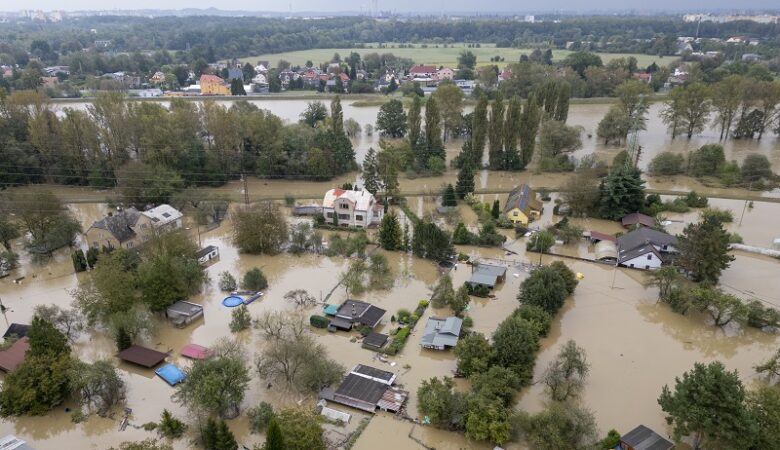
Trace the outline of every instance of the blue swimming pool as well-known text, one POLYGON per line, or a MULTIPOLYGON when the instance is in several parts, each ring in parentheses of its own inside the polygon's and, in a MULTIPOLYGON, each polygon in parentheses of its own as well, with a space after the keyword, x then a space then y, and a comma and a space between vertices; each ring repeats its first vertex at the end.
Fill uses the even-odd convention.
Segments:
POLYGON ((223 299, 222 303, 224 306, 231 307, 236 307, 241 305, 245 303, 242 297, 236 296, 229 296, 224 299, 223 299))

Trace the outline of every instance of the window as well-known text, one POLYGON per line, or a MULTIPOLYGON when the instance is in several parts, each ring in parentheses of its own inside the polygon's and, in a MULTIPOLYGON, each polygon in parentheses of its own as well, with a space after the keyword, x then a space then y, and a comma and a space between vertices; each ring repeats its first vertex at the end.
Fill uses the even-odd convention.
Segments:
POLYGON ((645 269, 648 270, 649 268, 648 264, 647 266, 646 264, 645 269))
POLYGON ((328 212, 326 215, 327 218, 333 218, 334 214, 333 212, 328 212))
POLYGON ((361 215, 356 215, 355 218, 355 220, 359 221, 363 221, 363 216, 361 215))
POLYGON ((339 205, 340 209, 349 209, 349 205, 346 203, 342 203, 339 205))
POLYGON ((651 260, 652 258, 652 254, 648 254, 647 256, 647 260, 651 260))
POLYGON ((348 214, 338 214, 339 221, 340 220, 350 220, 350 215, 348 214))

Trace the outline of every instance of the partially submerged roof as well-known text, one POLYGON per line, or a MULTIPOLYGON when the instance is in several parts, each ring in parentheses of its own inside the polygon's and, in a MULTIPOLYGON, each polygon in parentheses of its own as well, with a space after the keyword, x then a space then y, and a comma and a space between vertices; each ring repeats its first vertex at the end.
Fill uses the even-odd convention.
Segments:
POLYGON ((617 242, 617 240, 616 236, 596 231, 590 231, 590 239, 594 241, 608 241, 617 242))
POLYGON ((659 247, 670 246, 676 246, 678 242, 676 237, 660 231, 651 228, 641 227, 617 238, 620 253, 628 252, 649 245, 659 247))
POLYGON ((336 390, 336 394, 350 398, 359 400, 371 404, 376 405, 382 397, 388 386, 369 378, 368 378, 350 372, 336 390))
POLYGON ((483 285, 492 288, 497 284, 497 276, 479 272, 474 272, 471 276, 468 283, 472 285, 483 285))
POLYGON ((674 448, 674 444, 656 433, 644 425, 640 425, 635 428, 621 437, 621 441, 636 450, 670 450, 674 448))
POLYGON ((639 224, 647 227, 651 227, 655 225, 655 219, 647 215, 637 212, 628 214, 621 219, 621 222, 624 227, 627 227, 639 224))
POLYGON ((131 207, 108 216, 100 220, 93 223, 92 227, 106 230, 110 233, 121 243, 133 238, 136 234, 132 227, 136 226, 140 214, 136 209, 131 207))
POLYGON ((370 332, 363 340, 363 345, 365 345, 376 348, 381 348, 387 341, 389 339, 389 335, 374 332, 370 332))
POLYGON ((30 326, 26 324, 11 323, 11 324, 3 336, 3 338, 7 338, 11 336, 16 336, 17 338, 21 338, 26 336, 30 326))
POLYGON ((177 384, 181 382, 185 379, 185 375, 181 369, 180 369, 172 363, 168 363, 155 370, 155 373, 159 376, 171 386, 175 386, 177 384))
POLYGON ((392 372, 386 371, 372 367, 361 364, 357 364, 351 372, 352 373, 363 377, 377 380, 389 385, 394 381, 396 376, 392 372))
POLYGON ((203 312, 203 306, 198 304, 183 300, 174 303, 167 308, 168 314, 174 314, 182 316, 193 317, 203 312))
POLYGON ((137 345, 132 345, 132 346, 122 351, 117 355, 121 360, 148 368, 153 367, 164 361, 168 354, 137 345))
POLYGON ((421 340, 421 345, 427 347, 453 347, 457 344, 459 337, 463 321, 461 318, 455 317, 442 318, 430 317, 427 322, 421 340))
POLYGON ((155 227, 162 226, 176 221, 182 218, 182 213, 168 204, 162 204, 141 213, 151 219, 155 227))
POLYGON ((618 259, 618 251, 616 243, 612 241, 608 240, 600 240, 595 246, 595 260, 618 259))
POLYGON ((543 205, 536 198, 536 192, 526 184, 523 184, 510 191, 504 208, 504 212, 508 212, 513 209, 517 208, 524 212, 527 217, 532 210, 541 211, 543 205))
POLYGON ((181 351, 181 355, 188 358, 195 359, 207 359, 210 355, 210 350, 206 347, 196 344, 191 343, 183 347, 181 351))
POLYGON ((0 450, 35 450, 28 445, 25 441, 13 435, 6 435, 0 439, 0 450))
POLYGON ((7 349, 0 352, 0 370, 9 373, 15 370, 19 364, 23 363, 26 353, 30 347, 29 342, 27 337, 23 337, 14 343, 7 349))
POLYGON ((483 273, 496 276, 497 277, 503 277, 507 271, 507 267, 503 266, 483 263, 479 263, 475 268, 474 272, 483 273))
POLYGON ((215 251, 218 251, 218 247, 217 247, 213 245, 209 245, 197 251, 195 255, 197 259, 199 259, 206 256, 215 251))
POLYGON ((354 322, 358 322, 372 328, 377 325, 385 313, 385 310, 372 305, 368 303, 357 300, 346 300, 337 310, 336 316, 354 322))

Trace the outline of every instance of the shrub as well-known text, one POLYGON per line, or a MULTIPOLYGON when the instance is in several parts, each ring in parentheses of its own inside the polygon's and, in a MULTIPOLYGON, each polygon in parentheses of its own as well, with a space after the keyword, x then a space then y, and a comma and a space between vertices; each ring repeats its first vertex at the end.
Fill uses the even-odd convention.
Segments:
POLYGON ((266 431, 271 420, 275 417, 275 413, 271 405, 266 402, 261 402, 256 406, 247 410, 247 416, 249 420, 250 430, 253 433, 261 433, 266 431))
POLYGON ((723 185, 727 187, 733 186, 740 182, 742 178, 741 170, 739 166, 735 161, 732 161, 727 163, 721 168, 720 173, 720 180, 723 185))
POLYGON ((255 291, 260 291, 268 287, 268 283, 266 278, 262 272, 259 268, 256 267, 246 272, 242 280, 241 287, 248 290, 255 291))
POLYGON ((295 204, 295 197, 290 194, 285 194, 285 202, 286 206, 291 207, 295 204))
POLYGON ((701 215, 702 219, 706 218, 710 218, 721 223, 729 223, 733 222, 733 214, 730 210, 726 210, 715 208, 706 208, 701 211, 701 215))
POLYGON ((648 169, 649 174, 659 176, 669 176, 683 173, 683 167, 685 160, 682 155, 669 152, 661 152, 650 163, 648 169))
POLYGON ((710 176, 719 173, 725 163, 725 159, 723 147, 718 144, 706 144, 691 153, 689 169, 691 175, 695 177, 710 176))
POLYGON ((411 328, 407 327, 402 327, 404 328, 400 328, 393 338, 392 342, 388 345, 384 352, 389 355, 395 355, 401 351, 405 345, 406 342, 411 331, 411 328))
POLYGON ((490 292, 489 288, 483 285, 473 285, 466 283, 468 289, 469 295, 484 298, 488 296, 490 292))
POLYGON ((396 315, 398 322, 403 323, 407 323, 410 321, 412 313, 408 310, 403 308, 399 309, 396 315))
POLYGON ((310 325, 316 328, 324 329, 328 327, 329 323, 330 322, 328 318, 321 315, 313 314, 315 315, 310 316, 310 325))
POLYGON ((767 179, 771 178, 773 174, 771 169, 771 165, 768 159, 765 155, 757 154, 748 154, 743 162, 741 169, 742 178, 743 182, 755 182, 763 179, 767 179))
POLYGON ((159 424, 158 429, 163 436, 167 438, 174 439, 181 437, 184 433, 187 427, 182 421, 175 417, 165 408, 162 413, 161 420, 159 424))
POLYGON ((219 289, 222 291, 233 291, 237 289, 237 283, 235 278, 228 271, 224 271, 220 273, 219 284, 219 289))
POLYGON ((685 198, 685 201, 688 206, 692 208, 702 208, 707 207, 708 203, 707 197, 698 195, 695 191, 690 191, 685 198))
POLYGON ((241 305, 238 307, 233 309, 231 316, 231 321, 229 324, 230 331, 236 333, 248 329, 251 325, 251 316, 246 305, 241 305))
POLYGON ((361 335, 361 336, 365 337, 369 335, 372 331, 372 328, 364 325, 365 326, 360 327, 359 330, 358 330, 361 335))
POLYGON ((729 233, 729 243, 734 244, 741 244, 744 242, 742 236, 735 232, 731 232, 733 233, 729 233))

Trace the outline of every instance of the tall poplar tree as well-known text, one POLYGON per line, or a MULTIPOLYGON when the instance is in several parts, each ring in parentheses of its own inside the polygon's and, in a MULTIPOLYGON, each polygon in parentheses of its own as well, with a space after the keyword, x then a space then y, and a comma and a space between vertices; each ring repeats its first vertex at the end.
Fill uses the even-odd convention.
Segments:
POLYGON ((535 94, 531 93, 528 98, 520 118, 519 134, 519 139, 521 151, 521 162, 523 167, 530 163, 534 152, 537 134, 541 117, 542 111, 535 94))
POLYGON ((441 117, 435 97, 431 96, 426 103, 425 120, 425 144, 426 150, 425 155, 426 157, 421 166, 427 168, 430 158, 440 158, 443 162, 446 158, 446 155, 442 139, 441 117))
POLYGON ((475 167, 480 167, 482 163, 484 148, 487 139, 488 129, 487 115, 488 101, 487 97, 483 95, 479 99, 475 107, 473 114, 472 130, 471 147, 471 151, 473 155, 472 161, 475 167))
POLYGON ((491 110, 488 135, 489 141, 489 167, 493 170, 499 170, 503 168, 504 157, 503 146, 504 110, 503 98, 499 92, 493 102, 491 110))
POLYGON ((519 170, 523 168, 522 160, 518 151, 518 138, 520 126, 520 120, 522 113, 522 105, 518 96, 513 96, 509 103, 506 112, 503 130, 504 158, 503 170, 519 170))

